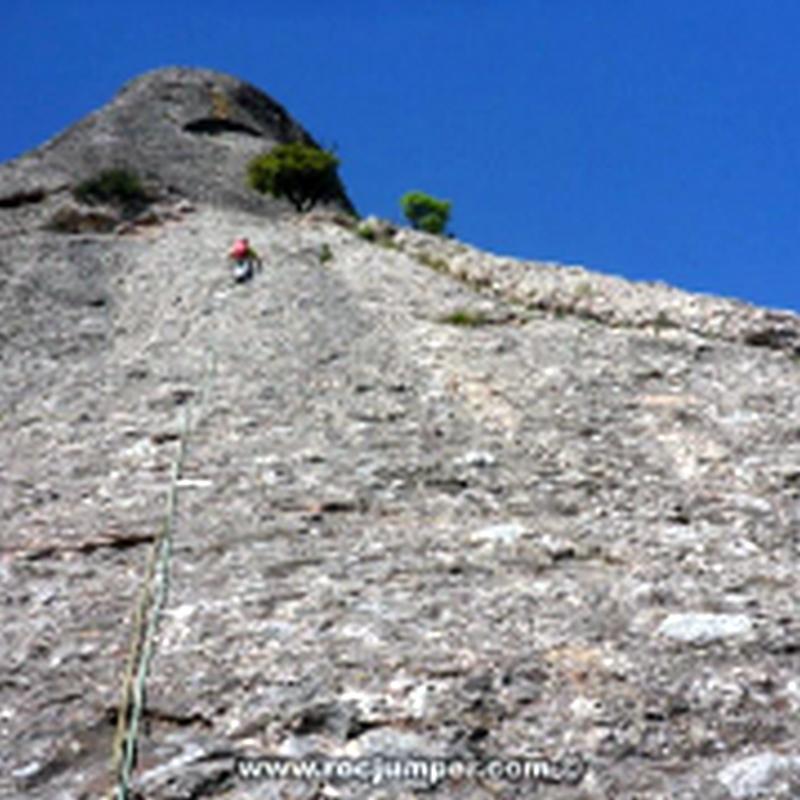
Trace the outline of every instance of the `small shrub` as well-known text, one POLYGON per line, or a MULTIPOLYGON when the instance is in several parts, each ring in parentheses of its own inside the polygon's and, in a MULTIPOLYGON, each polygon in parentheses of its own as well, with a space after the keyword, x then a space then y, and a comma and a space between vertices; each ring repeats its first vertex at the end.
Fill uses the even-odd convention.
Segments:
POLYGON ((661 309, 653 320, 652 323, 654 329, 657 334, 664 330, 678 328, 678 324, 673 320, 665 310, 661 309))
POLYGON ((449 271, 450 264, 445 258, 434 256, 425 252, 418 254, 417 259, 420 263, 438 272, 445 273, 449 271))
POLYGON ((355 231, 358 236, 366 241, 373 243, 388 249, 399 249, 395 240, 397 229, 393 224, 372 216, 360 221, 357 226, 355 231))
POLYGON ((486 314, 478 310, 458 309, 444 316, 440 320, 441 322, 453 325, 467 327, 476 327, 489 324, 490 320, 486 314))
POLYGON ((101 171, 97 175, 82 182, 73 190, 73 194, 78 201, 87 204, 110 204, 128 211, 137 211, 145 207, 151 199, 145 190, 138 176, 134 171, 123 168, 112 168, 101 171))
POLYGON ((321 264, 327 263, 334 258, 332 250, 329 244, 323 243, 320 249, 319 254, 319 259, 321 264))
POLYGON ((357 235, 361 238, 372 243, 376 240, 376 232, 374 228, 370 223, 365 221, 360 223, 359 224, 356 230, 357 235))
POLYGON ((308 211, 319 202, 334 199, 341 196, 342 191, 337 172, 340 160, 330 152, 299 142, 279 145, 269 152, 256 157, 249 163, 247 172, 249 185, 256 190, 274 197, 288 199, 298 212, 308 211))
POLYGON ((48 229, 61 233, 75 234, 82 233, 110 233, 121 223, 118 213, 96 208, 87 208, 70 204, 60 207, 52 216, 47 224, 48 229))
POLYGON ((405 194, 399 201, 404 214, 413 228, 434 234, 442 234, 448 222, 452 205, 450 201, 437 199, 420 191, 413 191, 405 194))

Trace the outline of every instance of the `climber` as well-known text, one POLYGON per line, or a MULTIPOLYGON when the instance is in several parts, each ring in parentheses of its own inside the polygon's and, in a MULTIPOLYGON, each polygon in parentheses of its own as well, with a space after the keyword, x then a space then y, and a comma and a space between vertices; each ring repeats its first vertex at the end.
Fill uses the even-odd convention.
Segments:
POLYGON ((238 283, 246 282, 252 278, 256 269, 260 270, 262 267, 262 261, 259 255, 250 244, 248 238, 239 238, 234 243, 229 252, 228 257, 233 263, 233 272, 234 280, 238 283))

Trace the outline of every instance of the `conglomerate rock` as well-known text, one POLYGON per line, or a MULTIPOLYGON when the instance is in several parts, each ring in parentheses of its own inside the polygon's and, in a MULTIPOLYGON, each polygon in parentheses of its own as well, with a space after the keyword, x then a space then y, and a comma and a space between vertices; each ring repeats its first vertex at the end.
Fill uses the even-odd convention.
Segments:
POLYGON ((502 757, 568 759, 581 782, 539 785, 541 796, 585 798, 797 797, 800 753, 800 437, 796 317, 661 286, 633 284, 584 270, 504 259, 449 241, 402 229, 370 243, 333 213, 282 216, 191 197, 195 205, 164 206, 155 220, 114 233, 56 233, 31 225, 0 239, 2 365, 0 435, 0 591, 4 645, 0 653, 0 797, 41 799, 101 797, 111 789, 111 743, 134 617, 153 542, 163 528, 171 487, 177 497, 169 591, 148 683, 133 789, 144 798, 528 798, 538 784, 495 775, 393 781, 246 779, 236 757, 265 756, 451 761, 465 766, 502 757), (233 285, 223 259, 230 241, 246 233, 266 260, 252 284, 233 285), (172 469, 188 429, 183 471, 173 486, 172 469))
MULTIPOLYGON (((0 167, 0 213, 0 236, 27 231, 61 209, 70 192, 105 169, 133 170, 156 199, 182 198, 274 216, 282 206, 248 188, 245 181, 247 161, 281 143, 299 140, 314 145, 313 139, 275 100, 247 82, 210 70, 171 67, 148 72, 124 85, 111 102, 39 147, 0 167)), ((351 212, 353 208, 343 188, 337 205, 351 212)))

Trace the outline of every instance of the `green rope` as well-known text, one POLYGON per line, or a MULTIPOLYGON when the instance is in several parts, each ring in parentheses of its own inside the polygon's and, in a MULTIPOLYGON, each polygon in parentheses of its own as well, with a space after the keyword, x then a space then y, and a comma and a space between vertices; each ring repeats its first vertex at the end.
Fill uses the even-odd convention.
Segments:
MULTIPOLYGON (((112 797, 116 800, 129 800, 132 774, 136 763, 139 728, 145 705, 145 689, 155 645, 155 639, 161 616, 167 600, 173 537, 178 506, 178 484, 181 478, 188 448, 188 442, 192 429, 189 406, 185 409, 178 453, 173 463, 164 521, 159 535, 154 542, 136 609, 130 649, 123 684, 112 753, 112 769, 117 783, 112 797)), ((212 349, 209 353, 209 363, 204 377, 200 401, 201 417, 206 405, 216 365, 215 354, 212 349)))

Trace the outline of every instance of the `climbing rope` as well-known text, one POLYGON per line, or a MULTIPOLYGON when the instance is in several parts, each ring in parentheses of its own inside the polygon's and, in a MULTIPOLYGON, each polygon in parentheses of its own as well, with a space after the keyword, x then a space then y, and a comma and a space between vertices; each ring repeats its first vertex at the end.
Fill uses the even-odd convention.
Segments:
MULTIPOLYGON (((151 661, 154 653, 155 637, 168 594, 173 537, 178 505, 178 487, 182 475, 192 428, 190 408, 187 404, 184 412, 178 452, 172 466, 165 514, 161 529, 153 544, 135 611, 133 628, 117 717, 117 722, 112 751, 112 772, 115 782, 112 800, 129 800, 132 775, 136 763, 139 728, 145 705, 145 689, 151 661)), ((198 419, 203 416, 216 366, 216 355, 210 348, 208 365, 203 379, 198 419)))

